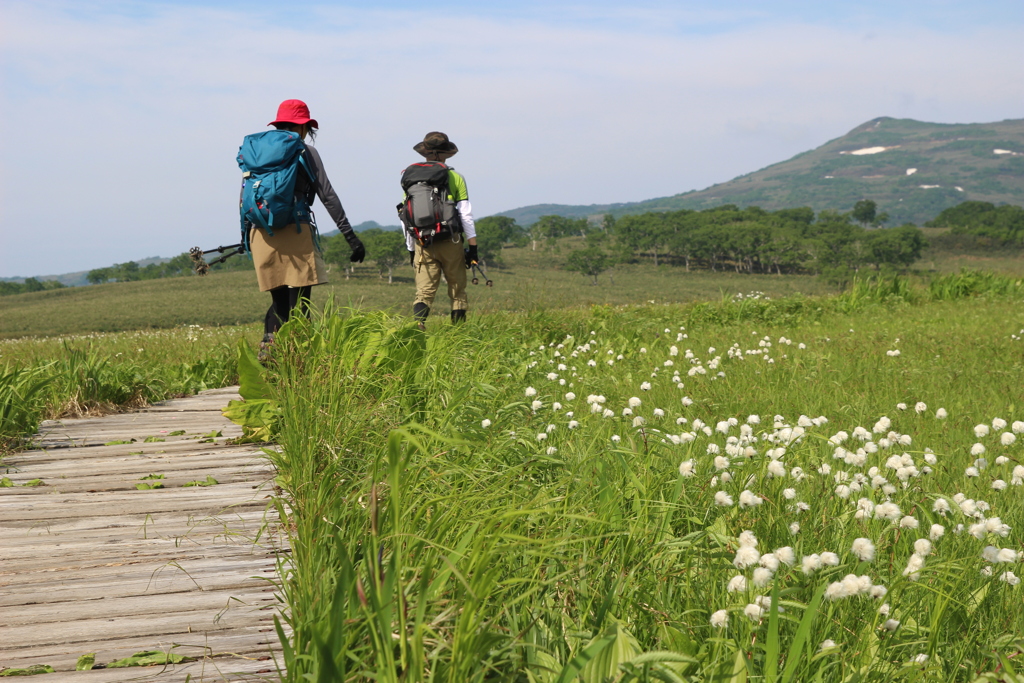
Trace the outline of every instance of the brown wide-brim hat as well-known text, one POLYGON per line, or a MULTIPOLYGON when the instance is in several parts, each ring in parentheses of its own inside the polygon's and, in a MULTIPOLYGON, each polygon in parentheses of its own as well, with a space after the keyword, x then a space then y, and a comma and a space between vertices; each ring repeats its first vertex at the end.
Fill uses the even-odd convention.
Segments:
POLYGON ((448 136, 444 133, 435 131, 427 134, 422 142, 416 144, 413 148, 416 152, 426 157, 429 154, 439 153, 450 157, 454 155, 458 152, 457 146, 449 140, 448 136))

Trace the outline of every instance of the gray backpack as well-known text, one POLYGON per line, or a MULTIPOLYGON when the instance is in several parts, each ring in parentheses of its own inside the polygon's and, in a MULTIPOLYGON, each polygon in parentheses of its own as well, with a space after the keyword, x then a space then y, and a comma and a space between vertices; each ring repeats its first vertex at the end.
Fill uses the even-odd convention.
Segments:
POLYGON ((461 234, 463 230, 460 217, 454 202, 450 198, 448 179, 449 168, 441 162, 422 162, 410 165, 403 173, 401 183, 406 196, 404 201, 397 207, 400 219, 405 229, 423 247, 429 246, 435 242, 461 234))

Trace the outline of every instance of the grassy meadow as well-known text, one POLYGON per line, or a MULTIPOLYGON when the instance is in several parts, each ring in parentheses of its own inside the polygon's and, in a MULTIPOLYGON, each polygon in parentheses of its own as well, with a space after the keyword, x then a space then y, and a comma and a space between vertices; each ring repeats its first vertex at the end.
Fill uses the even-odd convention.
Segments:
POLYGON ((424 336, 404 319, 376 313, 300 321, 283 331, 275 365, 258 379, 254 363, 241 376, 262 424, 277 421, 282 452, 274 455, 294 554, 283 566, 287 680, 466 681, 1005 681, 1024 646, 1021 575, 1024 475, 1021 450, 1024 368, 1020 290, 1011 296, 928 302, 909 290, 861 287, 833 299, 742 300, 698 305, 653 304, 481 315, 460 328, 434 322, 424 336))
MULTIPOLYGON (((537 250, 509 247, 502 252, 503 266, 489 268, 495 287, 469 285, 470 307, 475 312, 524 311, 609 304, 616 305, 641 302, 680 303, 714 300, 757 291, 774 298, 800 294, 810 296, 835 293, 836 289, 814 275, 747 275, 727 270, 686 272, 682 265, 652 265, 649 258, 617 266, 599 276, 599 286, 590 285, 590 278, 563 269, 569 252, 582 245, 580 238, 564 238, 551 245, 540 243, 537 250)), ((269 305, 269 294, 259 292, 253 271, 214 272, 205 277, 185 277, 96 285, 0 297, 0 339, 34 336, 58 336, 199 325, 207 328, 249 324, 261 321, 269 305)), ((397 313, 409 312, 414 286, 411 266, 396 267, 392 283, 381 277, 375 263, 358 264, 349 280, 337 266, 330 269, 330 284, 313 288, 313 302, 320 307, 332 298, 338 306, 364 311, 385 310, 397 313)), ((1024 255, 1016 250, 994 250, 972 238, 951 236, 946 228, 924 228, 925 235, 937 245, 925 251, 910 279, 921 283, 965 268, 980 269, 1017 277, 1024 276, 1024 255)), ((447 316, 447 301, 443 286, 434 312, 447 316)))
MULTIPOLYGON (((435 317, 424 334, 380 299, 344 299, 344 288, 392 296, 403 307, 412 284, 361 277, 339 284, 325 311, 285 326, 266 369, 246 349, 261 336, 258 324, 198 326, 116 333, 92 332, 0 341, 0 434, 12 443, 44 416, 117 409, 240 380, 246 401, 231 413, 256 435, 273 435, 281 496, 275 501, 293 552, 280 566, 284 681, 513 681, 527 683, 662 681, 1013 681, 1024 644, 1021 585, 1024 517, 1024 282, 983 272, 858 284, 840 295, 812 296, 825 288, 813 278, 686 273, 675 267, 619 269, 599 287, 550 267, 559 254, 525 251, 493 274, 497 287, 472 289, 477 313, 457 328, 435 317)), ((87 288, 108 294, 88 312, 119 310, 112 302, 130 290, 170 305, 157 286, 176 283, 201 306, 221 306, 215 287, 240 311, 228 282, 256 289, 239 274, 87 288)), ((261 294, 251 303, 257 319, 265 309, 261 294)), ((154 312, 136 303, 134 316, 154 312)))

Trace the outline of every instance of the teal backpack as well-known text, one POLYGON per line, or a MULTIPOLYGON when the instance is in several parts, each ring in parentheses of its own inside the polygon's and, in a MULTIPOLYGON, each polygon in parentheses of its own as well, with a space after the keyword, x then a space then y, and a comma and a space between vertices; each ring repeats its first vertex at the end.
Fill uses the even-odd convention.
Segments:
POLYGON ((294 223, 300 232, 302 222, 315 226, 310 206, 315 196, 316 177, 306 157, 306 146, 299 134, 286 130, 271 130, 246 136, 237 155, 237 162, 243 173, 240 201, 240 213, 242 240, 245 251, 249 251, 249 228, 254 227, 263 230, 272 237, 275 230, 294 223), (308 178, 304 192, 297 189, 300 172, 308 178))

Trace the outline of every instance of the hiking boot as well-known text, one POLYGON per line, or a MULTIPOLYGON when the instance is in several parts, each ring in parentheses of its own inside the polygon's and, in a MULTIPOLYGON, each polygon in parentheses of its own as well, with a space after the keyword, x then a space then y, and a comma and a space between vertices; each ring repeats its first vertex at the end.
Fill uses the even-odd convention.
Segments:
POLYGON ((416 302, 413 307, 413 315, 417 322, 418 328, 422 331, 426 330, 425 322, 430 312, 430 307, 426 304, 422 302, 416 302))
POLYGON ((257 355, 257 360, 262 364, 266 365, 270 361, 274 342, 274 337, 273 333, 266 333, 258 346, 257 355))

